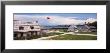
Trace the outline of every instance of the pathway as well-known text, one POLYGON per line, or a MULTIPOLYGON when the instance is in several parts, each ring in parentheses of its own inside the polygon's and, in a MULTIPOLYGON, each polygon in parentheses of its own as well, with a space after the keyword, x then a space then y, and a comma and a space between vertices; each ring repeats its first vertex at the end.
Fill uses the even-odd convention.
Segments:
POLYGON ((53 36, 43 37, 36 39, 39 40, 40 40, 52 38, 60 35, 55 35, 53 36))

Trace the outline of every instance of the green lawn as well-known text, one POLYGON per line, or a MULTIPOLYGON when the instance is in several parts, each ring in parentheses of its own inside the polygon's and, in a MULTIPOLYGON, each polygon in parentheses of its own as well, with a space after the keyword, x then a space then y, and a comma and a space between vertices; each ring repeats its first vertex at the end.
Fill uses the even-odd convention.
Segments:
POLYGON ((48 35, 59 35, 64 33, 53 32, 52 33, 48 33, 48 35))
POLYGON ((60 32, 67 32, 68 29, 59 29, 60 32))
POLYGON ((70 34, 66 35, 59 35, 59 36, 48 39, 46 40, 97 40, 97 36, 93 36, 85 35, 73 35, 70 34))
POLYGON ((53 32, 49 33, 46 33, 40 36, 45 37, 56 35, 64 34, 63 33, 53 32))
MULTIPOLYGON (((45 40, 97 40, 97 36, 93 36, 85 35, 74 35, 70 34, 62 35, 60 35, 65 33, 54 32, 50 32, 52 33, 42 33, 44 34, 37 36, 39 35, 26 36, 28 37, 15 38, 15 40, 21 40, 28 39, 26 40, 36 39, 42 37, 46 37, 55 35, 59 35, 59 36, 48 39, 45 40)), ((97 33, 95 32, 78 32, 81 34, 90 34, 97 35, 97 33)))
POLYGON ((92 34, 97 35, 97 32, 79 32, 77 33, 84 34, 92 34))

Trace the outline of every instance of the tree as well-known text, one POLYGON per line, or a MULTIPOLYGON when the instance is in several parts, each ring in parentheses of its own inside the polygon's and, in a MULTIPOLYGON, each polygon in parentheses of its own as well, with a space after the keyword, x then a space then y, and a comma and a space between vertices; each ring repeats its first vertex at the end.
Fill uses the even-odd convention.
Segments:
POLYGON ((96 27, 97 29, 97 21, 90 23, 87 24, 87 25, 96 27))

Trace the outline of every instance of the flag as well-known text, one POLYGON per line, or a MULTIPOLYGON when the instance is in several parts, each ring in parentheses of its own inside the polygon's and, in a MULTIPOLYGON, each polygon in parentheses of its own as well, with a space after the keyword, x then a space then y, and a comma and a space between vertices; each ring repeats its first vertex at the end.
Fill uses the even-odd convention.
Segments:
POLYGON ((47 19, 50 19, 50 17, 47 17, 47 19))

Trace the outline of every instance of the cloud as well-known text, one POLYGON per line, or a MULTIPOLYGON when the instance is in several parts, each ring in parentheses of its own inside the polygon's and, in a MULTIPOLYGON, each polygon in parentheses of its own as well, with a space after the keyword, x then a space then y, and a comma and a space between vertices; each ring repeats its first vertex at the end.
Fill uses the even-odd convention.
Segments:
POLYGON ((56 16, 48 16, 51 18, 47 20, 51 23, 61 25, 59 24, 64 25, 67 24, 65 25, 72 24, 78 24, 83 22, 83 20, 78 20, 68 17, 56 16))
POLYGON ((38 24, 45 25, 63 25, 67 24, 65 25, 76 24, 74 25, 80 24, 84 24, 86 22, 91 22, 89 23, 96 21, 96 19, 94 18, 89 18, 86 20, 74 19, 79 17, 70 17, 58 16, 54 16, 42 15, 43 16, 39 15, 33 15, 35 16, 30 15, 32 16, 26 15, 14 15, 14 19, 25 21, 38 21, 40 23, 38 24), (50 19, 47 19, 48 16, 50 19))
POLYGON ((14 15, 14 20, 16 20, 27 21, 33 20, 32 17, 33 16, 23 15, 14 15))
POLYGON ((85 21, 91 23, 95 21, 96 21, 98 20, 93 18, 89 18, 85 21))

